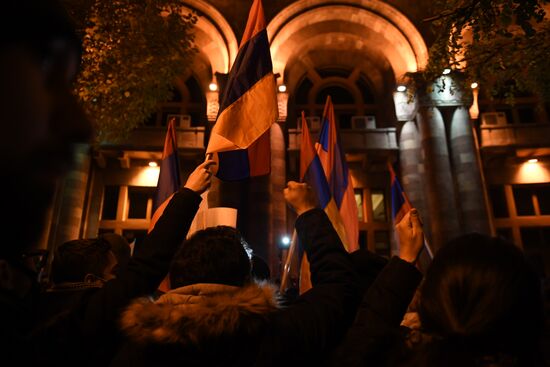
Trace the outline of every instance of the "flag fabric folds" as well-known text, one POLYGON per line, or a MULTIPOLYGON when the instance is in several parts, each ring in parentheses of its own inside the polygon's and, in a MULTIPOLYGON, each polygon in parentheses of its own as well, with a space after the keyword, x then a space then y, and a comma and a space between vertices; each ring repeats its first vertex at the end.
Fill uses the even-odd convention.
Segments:
MULTIPOLYGON (((320 161, 337 211, 345 229, 345 240, 342 241, 349 252, 353 252, 359 248, 358 243, 359 228, 358 219, 357 206, 351 179, 346 160, 337 132, 334 110, 330 95, 328 96, 326 102, 322 120, 322 126, 318 141, 316 144, 316 151, 320 161)), ((331 213, 327 211, 330 219, 331 213)), ((332 214, 336 218, 336 213, 332 214)))
POLYGON ((264 175, 270 173, 270 141, 269 132, 270 126, 278 119, 278 109, 275 77, 273 71, 264 13, 261 0, 254 0, 238 53, 230 72, 226 86, 220 99, 220 107, 216 123, 212 129, 207 149, 207 154, 211 152, 218 161, 216 176, 221 179, 229 181, 264 175))
POLYGON ((388 167, 390 174, 390 182, 391 204, 391 210, 392 218, 394 225, 400 222, 407 212, 411 210, 412 206, 408 199, 397 178, 394 170, 392 164, 388 161, 388 167))
POLYGON ((175 119, 171 119, 168 124, 167 134, 166 134, 164 146, 159 172, 159 176, 156 190, 153 202, 153 214, 149 231, 154 227, 154 225, 164 210, 171 197, 181 186, 181 182, 179 160, 177 144, 177 139, 175 125, 175 119))

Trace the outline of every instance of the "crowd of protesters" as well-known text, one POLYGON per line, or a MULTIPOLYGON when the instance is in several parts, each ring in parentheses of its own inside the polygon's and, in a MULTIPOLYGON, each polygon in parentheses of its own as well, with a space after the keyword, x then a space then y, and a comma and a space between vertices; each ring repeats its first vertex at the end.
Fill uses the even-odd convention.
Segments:
POLYGON ((0 25, 0 107, 3 132, 0 148, 4 160, 1 179, 5 227, 12 237, 0 246, 0 364, 4 366, 173 366, 540 366, 545 365, 540 348, 544 322, 541 288, 538 278, 518 248, 504 240, 474 233, 450 239, 436 255, 425 274, 421 274, 415 265, 423 245, 422 225, 414 208, 395 227, 401 253, 388 261, 364 250, 348 255, 324 211, 317 208, 312 191, 306 184, 289 181, 284 191, 285 200, 297 215, 295 226, 300 243, 310 262, 312 289, 289 300, 272 284, 268 266, 254 255, 237 229, 224 226, 209 228, 186 237, 205 190, 210 186, 212 160, 206 160, 191 173, 183 187, 172 197, 163 214, 134 254, 122 236, 110 235, 70 241, 57 247, 51 264, 50 287, 41 290, 39 280, 44 252, 35 249, 58 181, 71 166, 73 144, 91 140, 92 126, 72 94, 72 82, 78 70, 81 44, 63 8, 52 0, 9 0, 3 3, 0 25), (157 289, 167 273, 170 278, 171 290, 159 296, 157 289))

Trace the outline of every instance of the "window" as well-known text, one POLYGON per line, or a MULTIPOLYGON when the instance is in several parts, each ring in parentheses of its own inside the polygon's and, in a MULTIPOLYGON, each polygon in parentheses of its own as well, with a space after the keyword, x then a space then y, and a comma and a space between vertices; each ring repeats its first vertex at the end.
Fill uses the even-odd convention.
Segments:
POLYGON ((359 222, 361 222, 365 221, 364 211, 363 202, 363 190, 361 189, 355 189, 354 191, 355 199, 357 207, 358 217, 359 222))
POLYGON ((550 185, 521 185, 519 186, 513 186, 513 193, 516 209, 517 216, 531 216, 550 215, 550 185))
POLYGON ((506 198, 503 186, 490 186, 488 191, 490 196, 493 213, 494 218, 504 218, 509 216, 506 198))
POLYGON ((359 233, 359 247, 360 249, 364 249, 368 248, 368 231, 364 230, 360 230, 359 233))
POLYGON ((146 219, 148 212, 148 204, 150 201, 152 202, 154 192, 154 188, 148 187, 132 187, 132 186, 128 188, 128 218, 136 218, 146 219))
POLYGON ((373 221, 385 222, 387 221, 387 217, 384 190, 371 190, 371 196, 373 216, 373 221))
POLYGON ((116 219, 117 210, 118 206, 119 194, 120 186, 105 186, 104 190, 103 203, 102 213, 101 218, 104 220, 112 220, 116 219))

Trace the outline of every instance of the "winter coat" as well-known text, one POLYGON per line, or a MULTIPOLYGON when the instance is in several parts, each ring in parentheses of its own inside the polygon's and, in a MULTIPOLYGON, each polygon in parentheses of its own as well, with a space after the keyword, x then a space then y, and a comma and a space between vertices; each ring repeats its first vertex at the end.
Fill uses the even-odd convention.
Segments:
POLYGON ((34 330, 31 337, 33 346, 33 360, 41 365, 70 366, 106 366, 116 352, 120 338, 118 323, 121 313, 131 300, 153 293, 167 273, 171 259, 185 238, 202 198, 191 190, 184 188, 175 194, 152 230, 145 238, 141 250, 135 253, 124 271, 118 277, 107 282, 101 288, 81 290, 70 295, 70 306, 34 330))
POLYGON ((395 256, 379 274, 366 293, 357 312, 355 320, 340 345, 332 353, 330 365, 335 367, 344 366, 354 367, 375 366, 385 366, 399 364, 398 360, 405 357, 408 353, 406 342, 409 332, 408 328, 401 326, 402 321, 415 292, 422 278, 422 274, 411 264, 395 256))
POLYGON ((343 247, 327 216, 322 210, 314 209, 299 216, 296 222, 297 233, 310 261, 313 288, 299 297, 291 306, 281 308, 277 300, 277 294, 271 285, 253 283, 241 288, 216 284, 197 284, 177 289, 165 294, 155 303, 145 299, 132 304, 125 312, 121 323, 129 341, 113 361, 112 366, 271 366, 314 365, 321 362, 330 350, 341 338, 353 319, 360 297, 358 279, 349 256, 343 247))

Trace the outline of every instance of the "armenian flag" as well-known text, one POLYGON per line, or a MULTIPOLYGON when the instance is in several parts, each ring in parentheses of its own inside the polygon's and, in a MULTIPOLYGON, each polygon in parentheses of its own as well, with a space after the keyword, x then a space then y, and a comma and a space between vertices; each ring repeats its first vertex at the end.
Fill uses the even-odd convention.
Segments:
POLYGON ((270 173, 270 141, 269 130, 271 126, 278 118, 278 111, 276 85, 272 64, 264 14, 261 0, 254 0, 236 59, 230 71, 227 83, 220 100, 220 107, 217 119, 211 133, 207 149, 207 154, 212 154, 218 162, 215 173, 218 178, 227 181, 234 181, 270 173))

